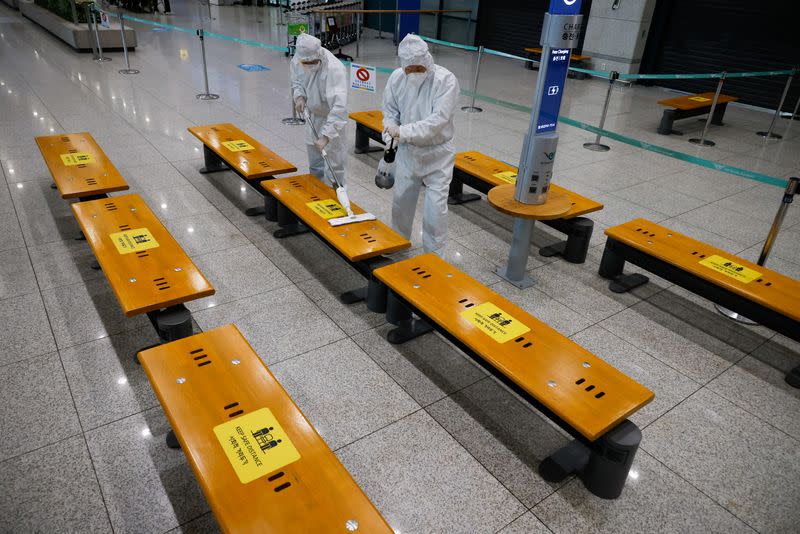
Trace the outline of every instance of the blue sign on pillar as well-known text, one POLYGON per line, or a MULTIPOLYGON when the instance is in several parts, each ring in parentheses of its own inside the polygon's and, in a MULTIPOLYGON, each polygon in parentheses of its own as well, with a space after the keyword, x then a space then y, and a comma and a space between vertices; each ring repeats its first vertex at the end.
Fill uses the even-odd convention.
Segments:
POLYGON ((575 14, 580 14, 581 0, 551 0, 549 11, 552 14, 564 14, 568 15, 575 14))
POLYGON ((546 70, 544 90, 541 101, 540 110, 536 134, 547 132, 555 130, 561 104, 562 96, 569 65, 570 50, 563 48, 552 48, 547 59, 548 66, 546 70))

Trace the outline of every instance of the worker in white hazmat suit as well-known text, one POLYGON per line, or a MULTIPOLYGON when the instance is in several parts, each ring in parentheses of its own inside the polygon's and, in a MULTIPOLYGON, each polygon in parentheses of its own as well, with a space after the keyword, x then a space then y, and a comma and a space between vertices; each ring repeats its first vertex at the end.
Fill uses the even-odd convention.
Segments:
POLYGON ((453 142, 454 130, 453 117, 460 91, 459 82, 450 71, 434 63, 426 43, 416 35, 407 35, 399 45, 400 68, 395 70, 388 79, 383 98, 383 136, 386 143, 393 137, 398 145, 392 213, 392 227, 409 239, 411 233, 420 189, 425 186, 423 221, 423 245, 425 252, 441 253, 446 241, 447 231, 448 194, 454 165, 455 149, 453 142))
POLYGON ((290 66, 291 76, 292 100, 300 117, 306 109, 319 135, 319 139, 315 139, 310 128, 307 128, 306 144, 311 174, 331 185, 330 170, 325 167, 321 152, 324 149, 340 183, 344 185, 347 153, 345 138, 345 128, 347 124, 347 101, 348 85, 346 67, 330 52, 321 46, 320 40, 307 34, 302 34, 297 37, 296 50, 290 66))

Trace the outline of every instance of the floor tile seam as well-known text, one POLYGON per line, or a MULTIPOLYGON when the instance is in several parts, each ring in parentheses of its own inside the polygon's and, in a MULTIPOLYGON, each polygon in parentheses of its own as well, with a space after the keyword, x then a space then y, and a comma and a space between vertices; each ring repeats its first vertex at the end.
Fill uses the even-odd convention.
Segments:
POLYGON ((477 457, 449 430, 445 427, 426 408, 422 408, 422 409, 430 419, 434 421, 436 425, 448 435, 453 441, 459 447, 482 468, 484 472, 497 482, 517 503, 522 508, 523 514, 529 509, 512 490, 502 481, 477 457))
POLYGON ((733 517, 741 522, 746 526, 752 529, 753 532, 761 532, 751 525, 743 518, 738 515, 722 503, 707 493, 668 465, 652 452, 647 450, 646 446, 643 443, 640 448, 663 467, 686 484, 693 488, 702 495, 704 496, 724 510, 733 517))
POLYGON ((89 447, 85 432, 80 433, 87 452, 94 477, 101 499, 112 534, 115 532, 114 526, 106 497, 103 490, 103 486, 101 483, 97 470, 93 456, 89 447))
POLYGON ((397 419, 389 422, 371 431, 370 431, 348 443, 340 445, 334 449, 328 445, 332 452, 336 453, 369 437, 381 431, 390 426, 398 423, 420 412, 424 412, 424 409, 421 407, 408 413, 397 419))
POLYGON ((216 518, 212 510, 207 510, 209 511, 204 512, 181 523, 179 523, 177 527, 170 528, 161 532, 160 534, 168 534, 172 532, 178 528, 183 532, 182 528, 188 525, 192 522, 208 515, 212 515, 216 524, 216 518))
MULTIPOLYGON (((794 436, 774 424, 770 421, 755 413, 746 407, 741 405, 733 400, 730 399, 722 393, 718 392, 710 387, 710 381, 709 384, 704 385, 701 389, 705 389, 710 393, 731 404, 735 407, 741 410, 782 434, 794 442, 800 447, 800 437, 794 436)), ((726 372, 732 368, 731 366, 726 372)))
POLYGON ((80 430, 78 432, 69 435, 56 440, 23 452, 21 452, 0 460, 0 465, 11 462, 24 456, 41 450, 51 446, 59 444, 70 439, 72 439, 83 434, 80 430))
MULTIPOLYGON (((535 510, 533 509, 544 501, 544 499, 538 503, 534 506, 529 509, 529 513, 530 513, 551 533, 555 533, 555 530, 551 529, 547 522, 544 519, 544 518, 537 514, 535 510)), ((561 489, 566 486, 566 484, 560 488, 556 491, 547 496, 548 498, 556 493, 561 489)))
MULTIPOLYGON (((667 362, 656 356, 647 350, 638 346, 605 327, 601 324, 597 323, 596 326, 616 338, 647 355, 666 367, 677 373, 694 384, 698 386, 696 391, 703 388, 710 380, 706 382, 702 382, 689 376, 669 362, 667 362)), ((724 372, 735 364, 732 364, 723 371, 724 372)))

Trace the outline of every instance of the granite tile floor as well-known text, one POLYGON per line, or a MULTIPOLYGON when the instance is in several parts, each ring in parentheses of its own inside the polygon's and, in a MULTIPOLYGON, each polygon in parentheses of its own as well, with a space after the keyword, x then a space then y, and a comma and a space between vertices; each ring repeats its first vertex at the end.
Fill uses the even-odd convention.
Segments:
MULTIPOLYGON (((280 120, 290 114, 286 60, 281 53, 208 39, 209 82, 219 101, 201 102, 194 98, 202 83, 198 42, 191 32, 156 32, 138 24, 139 48, 130 56, 140 75, 121 76, 122 54, 110 51, 111 63, 95 63, 0 3, 0 437, 0 532, 217 532, 218 527, 182 453, 164 448, 167 421, 133 353, 155 340, 147 320, 124 318, 103 275, 90 269, 92 254, 74 238, 77 229, 67 204, 52 189, 33 136, 89 130, 131 184, 131 191, 142 195, 216 287, 217 295, 190 304, 199 330, 235 321, 396 531, 404 533, 793 532, 800 522, 800 392, 783 383, 783 372, 800 363, 800 345, 770 331, 726 322, 707 302, 659 279, 629 295, 613 295, 596 274, 606 227, 634 217, 648 217, 734 253, 756 258, 782 194, 778 187, 610 141, 612 151, 597 154, 581 147, 592 135, 563 124, 554 180, 602 202, 587 263, 578 266, 538 255, 536 247, 553 242, 553 233, 537 227, 528 265, 536 287, 518 291, 492 272, 506 258, 512 222, 482 202, 452 207, 447 259, 654 391, 657 400, 632 417, 645 436, 623 495, 613 502, 595 498, 575 478, 551 485, 537 475, 537 463, 568 438, 439 336, 431 334, 399 347, 384 340, 390 325, 361 305, 345 307, 336 297, 363 280, 311 235, 281 241, 272 237, 273 224, 243 215, 244 208, 260 204, 260 196, 230 173, 202 176, 202 148, 185 128, 213 121, 233 122, 307 173, 303 128, 284 126, 280 120), (244 72, 239 63, 265 63, 270 71, 244 72)), ((769 113, 730 105, 724 127, 712 127, 715 148, 696 148, 683 137, 654 134, 662 110, 654 102, 672 93, 660 88, 635 86, 614 91, 606 127, 624 135, 714 161, 781 178, 800 173, 800 127, 778 121, 784 141, 765 143, 753 133, 769 125, 769 113)), ((482 102, 483 114, 456 113, 457 150, 477 150, 516 164, 529 117, 511 106, 482 102)), ((172 0, 175 16, 153 18, 188 28, 202 24, 219 33, 280 45, 286 37, 273 8, 212 6, 213 22, 201 21, 193 3, 172 0)), ((515 105, 529 105, 536 75, 510 59, 487 57, 482 65, 479 92, 515 105)), ((373 186, 376 153, 349 157, 350 196, 387 222, 392 194, 373 186)), ((562 114, 592 124, 600 117, 605 81, 569 80, 562 114)), ((800 276, 800 207, 792 205, 769 266, 790 276, 800 276)), ((470 89, 475 60, 466 52, 435 46, 435 57, 470 89)), ((396 65, 393 45, 366 32, 361 47, 361 62, 389 67, 396 65)), ((351 93, 352 111, 378 108, 385 76, 379 76, 379 93, 351 93)), ((412 256, 422 251, 419 219, 413 236, 412 256)), ((690 119, 678 127, 695 135, 702 124, 690 119)))

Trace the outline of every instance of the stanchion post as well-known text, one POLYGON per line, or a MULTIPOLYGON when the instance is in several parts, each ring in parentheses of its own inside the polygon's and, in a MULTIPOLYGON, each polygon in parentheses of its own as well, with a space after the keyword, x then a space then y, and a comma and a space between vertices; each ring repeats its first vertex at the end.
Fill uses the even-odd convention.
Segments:
POLYGON ((793 79, 796 72, 797 71, 793 69, 791 73, 788 77, 781 97, 777 108, 767 131, 761 131, 757 132, 757 135, 766 139, 766 140, 775 139, 782 139, 783 135, 772 133, 777 119, 780 114, 791 85, 793 79))
POLYGON ((90 8, 90 12, 94 28, 95 40, 97 45, 98 53, 98 57, 94 58, 94 60, 100 62, 104 62, 111 61, 111 58, 104 56, 102 47, 99 35, 98 25, 98 21, 94 18, 94 9, 90 8))
MULTIPOLYGON (((609 75, 609 83, 603 109, 598 127, 599 130, 603 130, 605 121, 606 119, 613 87, 615 82, 619 77, 619 71, 612 71, 609 75)), ((603 152, 610 150, 610 146, 600 143, 601 137, 600 132, 598 132, 594 142, 588 142, 583 144, 584 148, 594 151, 603 152)))
POLYGON ((473 87, 473 92, 472 96, 471 105, 461 107, 461 110, 470 113, 479 113, 483 111, 483 109, 475 106, 476 95, 478 91, 479 72, 484 48, 482 45, 478 47, 478 53, 476 61, 475 69, 475 73, 473 87))
POLYGON ((703 131, 700 138, 692 138, 688 140, 690 143, 702 146, 715 146, 714 142, 705 138, 715 111, 721 90, 727 75, 727 71, 723 71, 722 73, 715 92, 712 103, 703 131))
POLYGON ((122 74, 138 74, 140 71, 136 69, 132 69, 130 65, 129 56, 126 42, 124 22, 124 15, 118 8, 118 16, 120 25, 121 39, 125 62, 127 67, 118 71, 122 74))
POLYGON ((219 98, 219 95, 210 93, 209 88, 206 57, 204 41, 204 29, 201 28, 196 31, 201 43, 201 54, 203 69, 205 89, 204 93, 197 94, 196 98, 200 100, 215 100, 219 98))
POLYGON ((400 36, 400 18, 401 14, 399 12, 399 1, 396 1, 395 6, 395 19, 396 17, 395 26, 395 44, 399 50, 400 36))
POLYGON ((379 33, 377 37, 375 38, 380 39, 385 39, 382 35, 382 21, 383 9, 382 2, 379 2, 378 7, 379 11, 378 16, 379 14, 379 33))
POLYGON ((356 23, 356 57, 360 57, 360 47, 361 25, 361 20, 362 14, 357 12, 355 19, 356 23))
MULTIPOLYGON (((778 210, 761 251, 757 264, 761 266, 765 265, 771 250, 777 238, 789 206, 793 202, 794 196, 800 194, 800 178, 795 177, 791 177, 788 182, 778 210)), ((736 312, 715 304, 717 311, 723 315, 738 322, 745 324, 756 324, 756 322, 736 312)))
MULTIPOLYGON (((94 33, 93 23, 93 19, 91 15, 91 3, 83 3, 84 7, 86 19, 87 27, 90 32, 94 33)), ((93 60, 97 60, 99 56, 95 42, 92 42, 93 60)))

